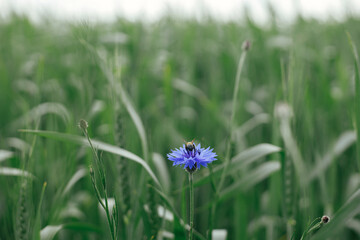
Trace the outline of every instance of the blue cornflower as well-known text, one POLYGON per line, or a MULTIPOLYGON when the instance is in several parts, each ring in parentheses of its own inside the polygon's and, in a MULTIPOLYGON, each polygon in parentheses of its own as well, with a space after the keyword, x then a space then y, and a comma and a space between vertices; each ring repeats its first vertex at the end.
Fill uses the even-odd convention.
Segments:
POLYGON ((189 171, 195 171, 196 169, 200 169, 200 165, 201 166, 207 167, 207 164, 212 162, 213 161, 218 160, 216 159, 217 155, 210 147, 206 148, 208 149, 202 148, 200 143, 196 145, 196 144, 192 142, 188 142, 178 149, 172 150, 171 149, 172 153, 167 154, 168 159, 174 162, 173 165, 184 165, 184 169, 188 170, 189 171))

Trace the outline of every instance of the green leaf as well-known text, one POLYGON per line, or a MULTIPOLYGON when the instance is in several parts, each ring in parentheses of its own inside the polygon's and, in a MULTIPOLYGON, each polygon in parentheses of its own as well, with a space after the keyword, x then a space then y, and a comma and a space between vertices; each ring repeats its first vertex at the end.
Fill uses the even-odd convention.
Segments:
POLYGON ((353 144, 356 142, 356 135, 354 131, 345 131, 339 138, 334 145, 328 152, 323 159, 316 164, 312 171, 306 179, 306 183, 308 183, 312 180, 321 175, 331 164, 336 157, 338 157, 353 144))
POLYGON ((348 39, 350 44, 351 45, 354 58, 355 78, 355 87, 354 108, 354 124, 357 137, 357 154, 358 166, 360 169, 360 63, 358 53, 356 46, 352 40, 351 35, 347 32, 348 39))
MULTIPOLYGON (((233 157, 229 166, 227 173, 229 175, 261 158, 273 153, 281 151, 281 148, 270 144, 259 144, 244 151, 233 157)), ((211 172, 202 177, 195 180, 194 185, 196 187, 200 186, 210 181, 211 177, 213 179, 220 177, 225 165, 223 164, 213 169, 212 175, 210 176, 211 172)))
POLYGON ((84 40, 81 40, 81 43, 95 56, 98 63, 103 73, 113 88, 116 94, 119 95, 122 102, 125 106, 131 118, 134 123, 139 135, 141 142, 145 161, 148 162, 148 147, 145 129, 143 124, 139 115, 136 111, 127 93, 123 88, 121 83, 117 85, 115 80, 119 80, 114 74, 112 70, 109 68, 106 60, 94 47, 84 40))
POLYGON ((63 227, 63 225, 59 225, 53 226, 54 225, 49 225, 47 226, 41 230, 40 235, 41 240, 52 240, 55 236, 63 227))
POLYGON ((119 88, 121 99, 127 110, 131 118, 135 125, 139 135, 142 145, 144 157, 145 161, 148 161, 148 147, 146 136, 145 129, 140 117, 136 111, 127 94, 124 90, 120 84, 120 90, 119 88))
POLYGON ((41 212, 42 203, 45 191, 45 189, 47 184, 48 183, 44 182, 42 189, 40 198, 36 215, 35 221, 33 227, 33 235, 32 239, 36 240, 40 240, 41 238, 40 232, 41 228, 41 212))
POLYGON ((101 231, 101 229, 93 225, 80 223, 66 223, 68 224, 53 225, 49 225, 42 229, 40 233, 41 240, 52 240, 60 230, 64 229, 68 229, 77 231, 95 232, 100 233, 101 231))
POLYGON ((158 177, 159 175, 159 179, 161 182, 162 186, 164 186, 165 192, 168 192, 170 190, 171 180, 169 174, 168 168, 166 164, 165 160, 161 154, 157 153, 153 153, 152 156, 152 160, 154 164, 155 169, 157 174, 158 177))
POLYGON ((212 240, 226 240, 227 238, 228 233, 226 229, 215 229, 213 230, 212 231, 212 240))
POLYGON ((35 107, 13 122, 12 125, 13 128, 18 128, 19 126, 23 126, 27 123, 32 122, 39 119, 43 116, 47 114, 54 114, 59 116, 64 122, 65 123, 69 123, 70 121, 70 115, 69 111, 65 108, 65 106, 59 103, 51 102, 45 102, 47 103, 42 103, 35 107))
POLYGON ((254 170, 253 170, 248 173, 242 178, 238 180, 237 181, 220 192, 220 201, 228 198, 236 194, 239 190, 241 191, 245 191, 251 188, 258 183, 263 180, 270 176, 273 173, 279 170, 280 170, 281 166, 279 162, 277 161, 271 161, 262 164, 254 170))
POLYGON ((191 84, 190 83, 180 79, 175 79, 173 82, 173 87, 178 90, 186 94, 195 98, 200 102, 204 103, 205 104, 209 104, 209 100, 204 92, 200 89, 191 84))
POLYGON ((352 195, 349 199, 336 213, 332 218, 330 222, 325 225, 315 234, 313 238, 310 239, 314 240, 320 240, 333 239, 334 235, 340 231, 346 226, 347 222, 358 214, 360 213, 360 189, 352 195))
POLYGON ((75 173, 66 186, 63 192, 63 196, 67 194, 76 183, 87 174, 87 170, 84 168, 79 169, 76 173, 75 173))
MULTIPOLYGON (((100 150, 118 155, 133 161, 140 164, 148 173, 155 183, 161 186, 159 181, 147 163, 142 159, 138 156, 126 150, 100 141, 92 140, 94 147, 100 150)), ((29 133, 48 138, 66 142, 73 143, 85 146, 90 147, 87 139, 86 138, 74 135, 61 133, 50 131, 32 130, 24 129, 18 131, 29 133)))
POLYGON ((35 177, 30 173, 24 170, 15 168, 5 167, 0 167, 0 175, 11 176, 19 176, 33 178, 35 177))
POLYGON ((9 151, 5 150, 0 150, 0 162, 5 160, 11 157, 12 157, 13 153, 9 151))
POLYGON ((251 131, 262 124, 265 124, 270 122, 270 115, 265 113, 259 113, 244 123, 239 127, 235 130, 237 136, 243 137, 251 131))

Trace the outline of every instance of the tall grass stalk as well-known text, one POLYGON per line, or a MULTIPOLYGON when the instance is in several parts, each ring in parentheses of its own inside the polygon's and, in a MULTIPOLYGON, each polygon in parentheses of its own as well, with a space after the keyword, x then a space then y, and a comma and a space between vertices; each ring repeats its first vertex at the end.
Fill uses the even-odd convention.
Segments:
POLYGON ((28 209, 26 201, 26 193, 28 185, 28 180, 24 177, 21 183, 20 190, 20 197, 17 211, 15 228, 14 230, 16 239, 23 240, 27 239, 29 232, 29 216, 28 209))
MULTIPOLYGON (((121 202, 121 223, 122 229, 121 233, 124 239, 126 239, 127 233, 127 227, 129 223, 129 219, 131 216, 131 196, 130 177, 129 173, 128 164, 124 157, 118 156, 119 160, 117 164, 118 176, 119 174, 117 188, 119 189, 121 196, 122 201, 121 202)), ((116 116, 115 121, 115 142, 117 146, 124 148, 125 144, 124 134, 124 130, 123 111, 121 106, 118 106, 115 112, 116 116)))
POLYGON ((358 167, 360 170, 360 62, 358 53, 357 48, 353 41, 349 32, 347 32, 348 39, 352 49, 354 60, 354 73, 355 77, 354 78, 355 84, 354 109, 354 113, 353 120, 356 133, 357 137, 357 153, 358 167))
POLYGON ((100 178, 102 189, 103 194, 104 192, 104 202, 102 201, 101 194, 97 186, 95 174, 92 167, 90 165, 90 175, 93 186, 97 199, 99 203, 105 211, 110 231, 111 237, 113 240, 117 240, 117 228, 118 224, 117 219, 118 221, 117 214, 117 204, 115 203, 112 215, 110 212, 108 201, 107 185, 106 180, 106 175, 104 165, 96 150, 93 145, 87 130, 89 124, 84 120, 80 120, 79 125, 84 134, 88 141, 94 157, 95 161, 95 165, 97 170, 100 178))
POLYGON ((250 48, 250 41, 244 41, 242 48, 242 52, 238 63, 233 94, 232 103, 232 109, 229 126, 228 132, 229 136, 226 147, 226 151, 224 163, 225 165, 223 170, 221 174, 220 180, 215 193, 215 198, 211 205, 210 214, 209 212, 210 218, 208 234, 208 239, 212 240, 212 232, 214 221, 214 217, 216 213, 216 207, 220 192, 221 192, 230 162, 231 156, 231 148, 234 134, 236 129, 235 118, 237 107, 238 95, 240 83, 240 79, 247 53, 250 48))
POLYGON ((236 127, 235 121, 235 117, 237 108, 238 95, 240 82, 240 79, 247 53, 249 49, 246 45, 251 43, 247 41, 245 41, 243 45, 243 50, 240 57, 237 69, 233 94, 232 103, 232 110, 230 119, 229 130, 229 137, 226 148, 225 161, 225 166, 221 176, 219 184, 217 188, 218 192, 219 193, 224 183, 225 177, 227 173, 228 167, 230 162, 231 154, 231 147, 236 127))

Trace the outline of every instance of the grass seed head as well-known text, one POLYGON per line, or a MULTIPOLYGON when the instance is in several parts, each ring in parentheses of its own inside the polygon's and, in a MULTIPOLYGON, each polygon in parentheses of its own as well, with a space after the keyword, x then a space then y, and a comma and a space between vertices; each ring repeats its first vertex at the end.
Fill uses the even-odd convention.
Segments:
POLYGON ((87 132, 88 125, 87 121, 86 121, 83 119, 82 118, 79 122, 78 126, 85 132, 87 132))
POLYGON ((330 217, 326 215, 324 215, 323 217, 322 215, 321 222, 321 223, 325 224, 329 222, 330 221, 330 217))
POLYGON ((242 50, 245 51, 249 51, 251 47, 251 42, 249 40, 245 40, 242 45, 242 50))

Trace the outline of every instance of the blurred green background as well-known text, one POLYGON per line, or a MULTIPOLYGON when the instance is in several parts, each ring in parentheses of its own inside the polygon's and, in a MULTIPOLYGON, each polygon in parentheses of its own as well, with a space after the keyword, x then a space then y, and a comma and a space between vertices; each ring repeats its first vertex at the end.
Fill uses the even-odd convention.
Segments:
POLYGON ((218 160, 212 164, 211 170, 223 167, 227 143, 231 142, 231 158, 261 143, 273 144, 259 146, 239 160, 239 165, 225 175, 224 197, 216 198, 214 188, 218 182, 218 178, 208 179, 210 169, 201 169, 194 178, 207 181, 195 189, 195 228, 198 232, 198 238, 209 238, 208 229, 225 229, 229 239, 299 239, 311 221, 326 214, 332 217, 337 227, 325 228, 331 239, 358 239, 360 235, 360 222, 356 217, 360 207, 359 194, 360 179, 354 125, 359 119, 360 110, 356 97, 356 70, 353 53, 346 32, 350 33, 354 44, 360 46, 360 19, 350 16, 344 22, 329 21, 323 22, 299 17, 292 25, 278 25, 274 14, 266 26, 259 26, 249 18, 242 22, 216 20, 210 17, 201 20, 173 17, 169 14, 151 24, 119 18, 113 23, 69 22, 46 19, 40 24, 34 24, 25 17, 14 15, 0 22, 0 150, 0 239, 31 239, 35 231, 51 225, 61 228, 54 239, 109 239, 107 223, 101 212, 90 181, 88 167, 93 158, 91 151, 80 144, 17 131, 21 129, 43 130, 82 136, 77 124, 80 119, 85 119, 89 124, 90 137, 125 149, 139 156, 147 162, 163 186, 162 192, 170 202, 174 209, 154 190, 157 186, 137 163, 103 152, 108 184, 108 194, 120 201, 129 201, 122 210, 119 239, 185 239, 187 235, 181 224, 181 218, 187 223, 187 174, 179 167, 172 167, 172 162, 166 160, 166 154, 190 140, 212 147, 218 155, 218 160), (233 137, 230 141, 229 126, 237 67, 244 40, 250 40, 252 46, 246 56, 240 81, 233 137), (145 146, 139 135, 139 127, 130 115, 127 106, 132 106, 140 118, 145 131, 145 146), (160 205, 168 208, 172 219, 163 220, 163 214, 156 211, 160 205), (27 170, 34 178, 22 177, 14 168, 27 170), (130 103, 126 103, 117 89, 120 83, 130 103), (40 205, 41 189, 45 181, 47 185, 40 205), (216 207, 215 215, 209 216, 214 203, 216 207), (124 169, 118 164, 126 164, 126 173, 118 171, 124 169))

